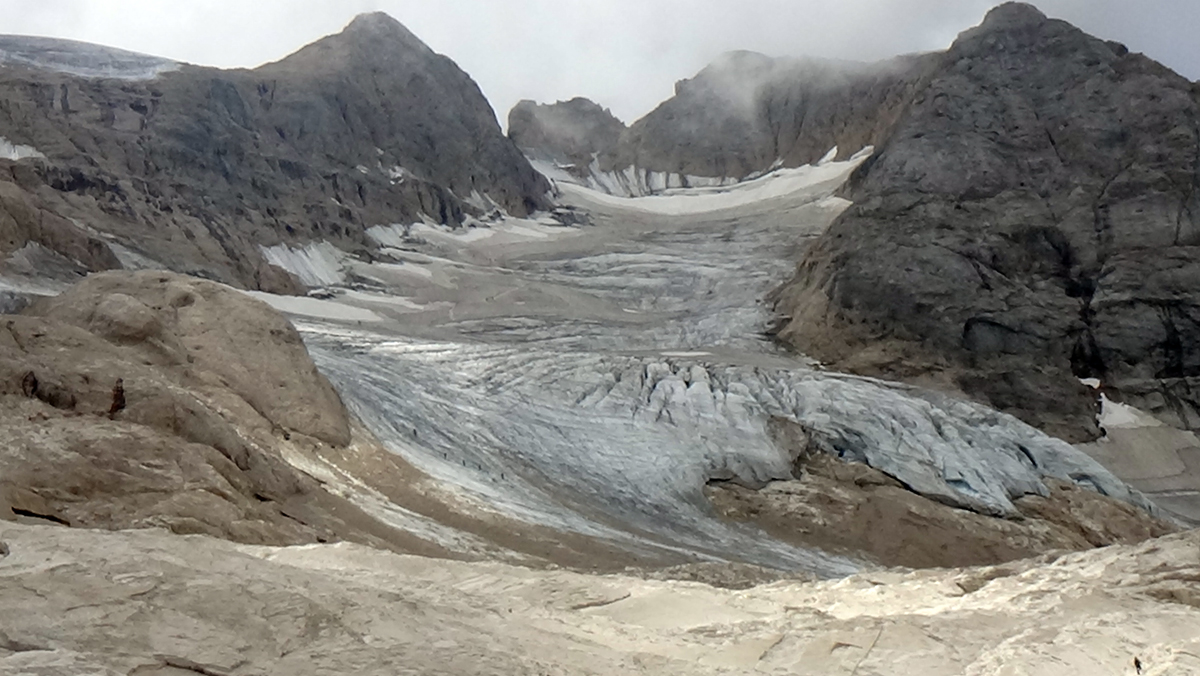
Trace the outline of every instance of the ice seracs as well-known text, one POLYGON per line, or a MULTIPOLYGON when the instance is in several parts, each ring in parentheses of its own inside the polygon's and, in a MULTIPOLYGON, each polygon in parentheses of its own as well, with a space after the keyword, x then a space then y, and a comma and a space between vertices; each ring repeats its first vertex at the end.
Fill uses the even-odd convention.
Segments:
POLYGON ((714 185, 697 187, 665 186, 646 194, 638 193, 631 197, 622 197, 610 190, 599 191, 568 183, 560 184, 559 189, 592 201, 659 214, 679 216, 737 208, 817 188, 826 182, 842 182, 849 174, 871 155, 874 149, 868 146, 844 162, 833 161, 837 151, 836 147, 817 164, 788 169, 776 169, 762 176, 742 182, 729 182, 719 181, 714 185))

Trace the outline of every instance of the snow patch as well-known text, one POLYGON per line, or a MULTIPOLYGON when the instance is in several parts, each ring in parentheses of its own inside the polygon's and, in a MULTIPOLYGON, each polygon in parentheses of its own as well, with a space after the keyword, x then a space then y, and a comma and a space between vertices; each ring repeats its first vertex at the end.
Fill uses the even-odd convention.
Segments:
POLYGON ((394 182, 402 182, 413 174, 401 166, 394 166, 384 169, 381 164, 380 169, 394 182))
POLYGON ((403 248, 406 244, 405 240, 409 237, 409 233, 411 226, 406 226, 402 224, 393 224, 389 225, 380 225, 372 227, 366 230, 366 235, 382 247, 386 247, 398 249, 403 248))
POLYGON ((409 235, 466 245, 473 244, 487 240, 491 243, 502 243, 543 240, 563 235, 574 230, 561 225, 555 221, 536 216, 531 219, 506 217, 494 222, 486 223, 468 218, 468 227, 453 229, 446 226, 428 223, 417 223, 408 228, 409 235))
POLYGON ((4 137, 0 137, 0 158, 16 161, 33 158, 44 158, 45 155, 32 146, 14 144, 4 137))
POLYGON ((123 269, 130 270, 158 270, 167 269, 167 267, 156 261, 115 242, 108 242, 107 245, 121 264, 123 269))
POLYGON ((500 208, 498 204, 488 195, 479 193, 477 190, 472 190, 471 195, 463 200, 466 203, 482 212, 491 212, 500 208))
POLYGON ((1131 429, 1163 426, 1163 423, 1151 415, 1131 406, 1110 400, 1106 395, 1101 393, 1101 413, 1097 421, 1100 427, 1107 429, 1131 429))
POLYGON ((346 299, 364 303, 369 303, 397 308, 403 311, 423 311, 429 309, 427 305, 417 303, 407 297, 381 294, 376 294, 353 290, 346 290, 340 295, 346 299))
POLYGON ((285 244, 269 247, 260 247, 260 251, 268 262, 292 273, 307 286, 314 287, 335 285, 345 283, 345 276, 343 262, 347 255, 329 242, 309 243, 301 248, 294 248, 285 244))
MULTIPOLYGON (((407 261, 403 263, 371 263, 370 268, 377 268, 393 272, 421 277, 425 279, 432 279, 434 275, 433 271, 428 267, 407 261)), ((387 253, 386 248, 383 252, 387 253)))
POLYGON ((356 307, 334 301, 298 296, 285 296, 256 291, 246 291, 245 293, 266 303, 278 311, 288 314, 338 321, 377 322, 385 319, 371 310, 356 307))

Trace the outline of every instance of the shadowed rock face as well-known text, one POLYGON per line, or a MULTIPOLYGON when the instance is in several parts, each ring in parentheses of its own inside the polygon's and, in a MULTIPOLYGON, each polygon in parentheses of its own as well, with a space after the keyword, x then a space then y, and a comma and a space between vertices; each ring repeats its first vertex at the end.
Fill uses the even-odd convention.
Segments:
POLYGON ((296 280, 263 261, 257 246, 327 240, 348 251, 366 252, 374 248, 363 232, 373 225, 418 221, 422 214, 452 225, 478 209, 466 203, 476 192, 516 215, 543 207, 549 186, 502 134, 491 109, 475 83, 450 60, 433 52, 402 26, 383 14, 361 15, 340 34, 325 38, 281 61, 252 70, 220 70, 187 66, 146 79, 121 69, 129 60, 99 60, 114 76, 106 79, 81 77, 81 57, 64 60, 62 50, 40 51, 25 38, 3 38, 0 48, 25 56, 0 68, 0 137, 43 153, 44 159, 0 160, 0 195, 4 195, 0 222, 23 219, 9 207, 19 191, 24 211, 47 212, 60 218, 12 246, 5 240, 4 255, 31 240, 59 251, 94 270, 115 267, 113 260, 75 256, 102 232, 153 261, 173 269, 263 290, 297 290, 296 280), (52 241, 69 240, 72 250, 57 249, 52 241))
POLYGON ((778 292, 779 310, 786 318, 780 337, 798 349, 853 370, 909 379, 940 372, 952 386, 1070 440, 1095 436, 1093 397, 1073 377, 1096 377, 1127 395, 1160 392, 1144 404, 1194 429, 1200 422, 1191 386, 1200 372, 1200 119, 1197 86, 1145 57, 1089 36, 1026 5, 1008 4, 994 10, 981 26, 960 35, 875 156, 853 176, 848 195, 857 202, 810 248, 793 280, 778 292))

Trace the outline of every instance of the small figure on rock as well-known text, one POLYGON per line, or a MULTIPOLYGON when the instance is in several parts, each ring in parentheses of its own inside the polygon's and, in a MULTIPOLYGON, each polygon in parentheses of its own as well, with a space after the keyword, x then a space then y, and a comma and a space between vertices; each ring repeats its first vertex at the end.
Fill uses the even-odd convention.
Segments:
POLYGON ((1137 674, 1143 674, 1143 665, 1139 657, 1134 657, 1133 661, 1133 665, 1135 669, 1137 674))
POLYGON ((38 388, 38 380, 33 371, 28 371, 23 377, 21 382, 22 392, 25 397, 31 398, 36 396, 38 388))
POLYGON ((118 378, 112 390, 112 400, 108 415, 110 420, 114 418, 117 413, 126 407, 125 391, 123 385, 123 379, 118 378))

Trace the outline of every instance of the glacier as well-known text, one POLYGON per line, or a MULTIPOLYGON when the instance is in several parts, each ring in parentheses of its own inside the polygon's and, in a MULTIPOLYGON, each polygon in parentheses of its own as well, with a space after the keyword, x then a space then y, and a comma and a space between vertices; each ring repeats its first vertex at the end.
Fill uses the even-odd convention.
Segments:
POLYGON ((363 263, 325 251, 271 250, 278 262, 313 279, 332 278, 334 262, 375 286, 342 291, 335 307, 302 309, 295 320, 318 366, 337 386, 348 406, 393 452, 479 506, 537 525, 597 538, 637 554, 681 553, 711 560, 731 560, 837 576, 860 568, 860 561, 778 542, 750 526, 718 519, 702 493, 709 480, 734 480, 753 486, 791 477, 793 458, 769 433, 775 419, 801 424, 818 450, 876 467, 916 492, 943 503, 1001 517, 1017 517, 1013 501, 1027 494, 1046 495, 1045 479, 1055 477, 1151 509, 1152 505, 1080 450, 994 410, 934 391, 825 371, 810 361, 785 353, 763 334, 772 314, 761 298, 792 271, 792 251, 820 232, 849 204, 832 196, 865 154, 852 160, 777 172, 729 189, 700 189, 649 198, 619 198, 578 187, 563 191, 564 202, 591 213, 595 225, 571 228, 521 220, 454 231, 424 224, 374 228, 372 238, 406 250, 391 250, 403 263, 363 263), (336 320, 346 305, 368 309, 379 321, 336 320), (404 299, 401 306, 379 302, 387 294, 404 299))

